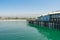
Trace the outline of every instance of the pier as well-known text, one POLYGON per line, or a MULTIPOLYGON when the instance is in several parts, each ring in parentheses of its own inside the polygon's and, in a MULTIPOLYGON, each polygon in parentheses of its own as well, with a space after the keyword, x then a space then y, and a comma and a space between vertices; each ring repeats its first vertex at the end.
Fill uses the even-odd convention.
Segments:
POLYGON ((43 26, 54 29, 60 29, 60 12, 54 12, 54 14, 50 14, 38 17, 36 18, 38 19, 31 20, 33 19, 28 20, 27 19, 28 23, 36 25, 43 26))

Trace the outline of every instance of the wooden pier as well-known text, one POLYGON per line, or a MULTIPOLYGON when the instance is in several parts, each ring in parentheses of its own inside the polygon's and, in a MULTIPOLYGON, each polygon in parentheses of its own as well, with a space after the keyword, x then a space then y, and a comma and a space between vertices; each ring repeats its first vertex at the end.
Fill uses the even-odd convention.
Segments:
POLYGON ((30 20, 32 21, 27 21, 31 24, 37 25, 42 26, 43 26, 54 29, 60 29, 60 23, 52 22, 46 22, 38 21, 34 21, 30 20))
POLYGON ((28 20, 28 23, 36 25, 43 26, 54 29, 60 29, 60 13, 56 14, 52 14, 41 17, 37 18, 39 19, 33 20, 28 20), (59 15, 59 16, 58 17, 58 15, 59 15))

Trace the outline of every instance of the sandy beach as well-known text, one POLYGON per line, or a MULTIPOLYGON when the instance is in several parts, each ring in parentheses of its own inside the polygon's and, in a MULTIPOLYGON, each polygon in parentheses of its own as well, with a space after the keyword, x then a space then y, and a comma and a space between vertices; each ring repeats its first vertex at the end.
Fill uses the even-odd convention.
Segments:
POLYGON ((25 20, 21 20, 17 19, 15 20, 9 19, 11 20, 0 20, 1 21, 27 21, 25 20))

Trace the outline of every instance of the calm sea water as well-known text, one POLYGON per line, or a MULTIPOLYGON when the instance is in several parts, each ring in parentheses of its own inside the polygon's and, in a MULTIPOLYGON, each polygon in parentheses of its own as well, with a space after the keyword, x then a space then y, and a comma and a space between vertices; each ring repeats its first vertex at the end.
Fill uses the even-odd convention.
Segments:
POLYGON ((60 40, 60 31, 58 30, 54 30, 42 27, 38 26, 36 26, 29 24, 25 21, 0 21, 0 40, 60 40))

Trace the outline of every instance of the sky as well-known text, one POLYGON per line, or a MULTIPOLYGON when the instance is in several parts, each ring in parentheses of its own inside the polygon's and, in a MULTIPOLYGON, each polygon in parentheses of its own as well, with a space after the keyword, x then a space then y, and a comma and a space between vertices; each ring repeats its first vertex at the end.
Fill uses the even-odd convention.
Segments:
POLYGON ((11 18, 11 16, 24 17, 32 17, 39 16, 43 14, 48 14, 48 12, 59 10, 60 10, 60 0, 0 0, 0 16, 10 16, 11 18))

